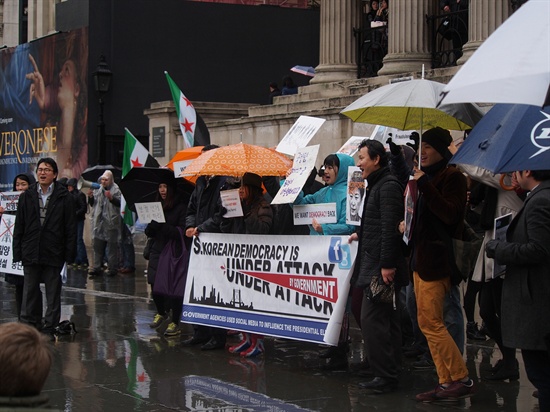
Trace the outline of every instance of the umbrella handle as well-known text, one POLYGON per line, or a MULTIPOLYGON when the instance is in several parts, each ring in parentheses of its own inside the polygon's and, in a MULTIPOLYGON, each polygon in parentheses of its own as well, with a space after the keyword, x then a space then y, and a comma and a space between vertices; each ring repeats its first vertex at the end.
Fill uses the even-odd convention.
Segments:
POLYGON ((513 191, 514 189, 515 188, 511 185, 507 185, 504 181, 507 175, 508 174, 502 173, 500 179, 500 185, 503 190, 508 191, 513 191))

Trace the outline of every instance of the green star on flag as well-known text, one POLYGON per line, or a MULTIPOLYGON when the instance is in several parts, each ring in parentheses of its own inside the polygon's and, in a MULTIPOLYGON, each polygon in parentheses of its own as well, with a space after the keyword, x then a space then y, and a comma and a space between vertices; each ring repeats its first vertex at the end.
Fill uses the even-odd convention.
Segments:
POLYGON ((182 92, 166 71, 165 73, 170 89, 175 105, 180 127, 184 140, 184 148, 194 147, 194 136, 197 120, 196 112, 191 102, 182 92))

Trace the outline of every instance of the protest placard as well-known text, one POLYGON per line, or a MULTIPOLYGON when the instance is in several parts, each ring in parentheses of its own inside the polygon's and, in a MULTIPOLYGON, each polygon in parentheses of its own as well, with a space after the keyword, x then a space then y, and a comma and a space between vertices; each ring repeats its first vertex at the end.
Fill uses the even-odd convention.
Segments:
POLYGON ((362 178, 362 172, 360 168, 355 166, 348 167, 347 187, 346 210, 346 223, 351 225, 360 226, 362 217, 366 186, 367 184, 366 180, 362 178))
POLYGON ((369 137, 357 136, 351 136, 337 152, 339 153, 346 154, 350 156, 353 156, 358 151, 358 147, 361 142, 366 139, 369 139, 369 137))
POLYGON ((12 215, 4 213, 0 220, 0 272, 14 274, 23 276, 23 268, 21 262, 13 262, 13 249, 12 251, 13 233, 16 219, 15 215, 12 215))
POLYGON ((293 203, 301 191, 308 178, 311 171, 314 167, 319 149, 319 145, 304 147, 298 151, 294 157, 293 166, 289 175, 285 180, 279 191, 271 203, 274 204, 278 204, 293 203))
POLYGON ((357 242, 348 243, 348 236, 280 236, 201 233, 200 237, 193 238, 182 316, 184 322, 224 328, 265 335, 336 345, 348 296, 353 265, 357 251, 357 242))
POLYGON ((322 224, 331 223, 337 223, 336 212, 336 203, 325 203, 321 204, 293 205, 293 213, 294 225, 302 225, 311 224, 313 219, 316 219, 318 223, 322 224))
POLYGON ((10 192, 0 192, 0 206, 3 207, 5 212, 12 212, 17 210, 18 200, 21 193, 21 192, 16 191, 12 191, 10 192))
MULTIPOLYGON (((494 219, 494 239, 497 240, 506 241, 506 233, 511 222, 513 218, 512 214, 510 213, 494 219)), ((493 271, 491 279, 494 279, 505 274, 506 269, 506 265, 498 264, 496 260, 492 260, 494 261, 493 267, 493 271)))
POLYGON ((238 217, 243 216, 243 212, 239 194, 239 189, 234 189, 230 190, 226 190, 220 191, 220 195, 222 206, 227 209, 227 213, 222 217, 227 218, 238 217))
POLYGON ((294 156, 299 149, 306 147, 309 142, 317 132, 326 120, 324 119, 307 116, 300 116, 283 138, 276 148, 276 151, 292 156, 294 156))
POLYGON ((176 178, 180 178, 185 175, 185 170, 187 167, 193 160, 185 160, 181 161, 173 162, 173 165, 174 175, 176 178))
POLYGON ((159 202, 146 202, 142 203, 135 203, 136 210, 139 219, 142 224, 147 224, 154 220, 160 223, 165 223, 165 218, 161 203, 159 202))

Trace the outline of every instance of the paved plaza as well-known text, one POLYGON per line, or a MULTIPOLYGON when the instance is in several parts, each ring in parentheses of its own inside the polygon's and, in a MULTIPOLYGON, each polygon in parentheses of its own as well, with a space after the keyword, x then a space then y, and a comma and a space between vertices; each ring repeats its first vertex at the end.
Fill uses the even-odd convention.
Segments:
MULTIPOLYGON (((62 320, 67 319, 75 323, 78 334, 59 337, 54 344, 54 364, 44 389, 50 400, 49 406, 53 409, 68 411, 279 411, 432 411, 449 410, 525 412, 538 411, 537 400, 532 397, 533 387, 526 378, 520 353, 520 380, 515 382, 489 382, 482 379, 501 356, 492 341, 477 343, 468 342, 465 353, 470 375, 478 384, 475 397, 452 404, 424 404, 415 402, 414 394, 434 388, 436 381, 435 370, 412 371, 411 360, 405 359, 399 389, 391 394, 377 395, 358 389, 357 384, 368 379, 359 377, 356 370, 363 359, 360 331, 353 322, 352 343, 348 368, 327 368, 326 361, 318 358, 319 345, 266 337, 266 353, 257 359, 242 359, 223 350, 202 352, 198 347, 183 347, 180 343, 192 334, 191 325, 185 325, 183 334, 177 338, 166 339, 148 326, 155 313, 144 274, 145 260, 138 258, 136 273, 89 279, 85 270, 70 270, 62 295, 62 320)), ((13 288, 4 282, 0 279, 0 323, 14 321, 15 303, 13 288)))

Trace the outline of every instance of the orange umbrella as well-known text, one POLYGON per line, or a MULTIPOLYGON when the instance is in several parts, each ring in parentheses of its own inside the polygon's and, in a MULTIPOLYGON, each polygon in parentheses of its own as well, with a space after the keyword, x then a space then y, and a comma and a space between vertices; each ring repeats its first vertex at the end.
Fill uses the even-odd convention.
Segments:
POLYGON ((200 156, 202 150, 204 146, 197 146, 189 148, 177 152, 168 163, 165 167, 169 167, 168 168, 174 171, 173 164, 175 162, 194 159, 200 156))
POLYGON ((243 175, 247 172, 255 173, 261 176, 281 176, 286 175, 287 171, 292 167, 292 161, 280 153, 260 146, 240 143, 222 147, 208 151, 202 154, 190 164, 185 171, 185 175, 213 175, 234 176, 239 177, 243 175))

